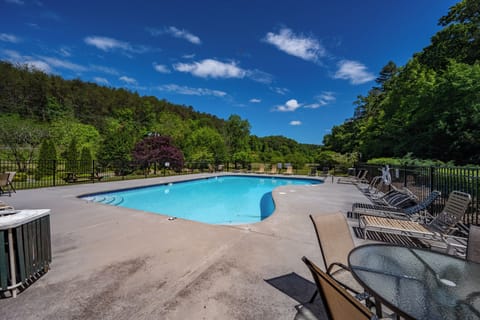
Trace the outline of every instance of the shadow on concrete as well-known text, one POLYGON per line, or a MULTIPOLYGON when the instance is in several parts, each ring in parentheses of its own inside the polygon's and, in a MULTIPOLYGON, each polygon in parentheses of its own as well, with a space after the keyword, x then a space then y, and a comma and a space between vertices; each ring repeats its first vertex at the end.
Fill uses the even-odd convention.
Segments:
POLYGON ((297 313, 294 319, 297 320, 324 320, 328 319, 322 302, 318 295, 312 303, 308 302, 316 291, 316 285, 312 282, 300 276, 294 272, 288 274, 269 279, 265 279, 266 282, 298 302, 300 303, 295 306, 297 313))

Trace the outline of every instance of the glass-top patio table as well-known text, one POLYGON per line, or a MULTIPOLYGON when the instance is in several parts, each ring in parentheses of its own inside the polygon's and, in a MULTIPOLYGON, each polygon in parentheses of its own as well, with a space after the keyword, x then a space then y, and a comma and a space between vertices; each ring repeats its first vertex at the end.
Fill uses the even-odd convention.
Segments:
POLYGON ((382 244, 370 244, 355 248, 350 252, 348 260, 354 277, 375 299, 388 307, 402 317, 409 319, 480 319, 480 264, 472 262, 430 250, 382 244))

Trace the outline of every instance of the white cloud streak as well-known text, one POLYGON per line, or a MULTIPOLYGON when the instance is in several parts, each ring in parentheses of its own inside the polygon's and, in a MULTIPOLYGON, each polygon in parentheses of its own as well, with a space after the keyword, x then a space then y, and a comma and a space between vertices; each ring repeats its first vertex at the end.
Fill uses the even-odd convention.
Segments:
POLYGON ((132 46, 130 43, 112 38, 108 37, 98 36, 89 36, 84 38, 84 42, 89 45, 93 46, 102 51, 107 52, 115 51, 117 50, 126 53, 143 53, 149 50, 146 46, 132 46))
POLYGON ((253 98, 248 101, 251 103, 259 103, 263 100, 257 98, 253 98))
POLYGON ((171 73, 171 72, 167 66, 161 64, 153 63, 153 66, 154 68, 157 72, 166 74, 171 73))
POLYGON ((166 84, 168 85, 163 85, 158 87, 158 90, 162 91, 171 92, 184 95, 205 96, 210 96, 223 97, 227 95, 227 93, 222 91, 203 88, 194 88, 185 86, 181 86, 174 84, 166 84))
POLYGON ((106 78, 100 77, 94 77, 93 79, 96 83, 104 85, 109 85, 110 83, 106 78))
POLYGON ((278 34, 272 32, 268 32, 263 41, 273 45, 278 49, 290 55, 309 61, 317 62, 319 58, 325 56, 326 51, 317 39, 301 35, 297 35, 290 29, 286 28, 282 28, 278 34))
POLYGON ((303 107, 306 108, 315 109, 332 103, 336 101, 336 98, 334 93, 329 91, 325 91, 316 97, 317 102, 312 104, 306 105, 303 107))
POLYGON ((173 26, 169 26, 162 29, 152 28, 147 28, 147 31, 153 36, 158 36, 163 34, 167 34, 176 38, 182 39, 194 44, 198 45, 202 43, 199 37, 186 30, 177 28, 178 27, 173 26))
POLYGON ((51 66, 58 68, 65 69, 77 72, 82 72, 87 71, 87 68, 86 68, 82 66, 71 62, 67 60, 63 60, 51 57, 49 57, 41 56, 40 58, 51 66))
POLYGON ((302 125, 302 122, 298 120, 294 120, 289 123, 289 124, 293 126, 298 126, 302 125))
POLYGON ((129 85, 135 85, 137 84, 137 80, 133 78, 126 76, 122 76, 118 79, 121 81, 129 85))
POLYGON ((274 111, 285 112, 293 112, 295 111, 303 105, 299 104, 297 100, 295 99, 290 99, 283 105, 278 106, 274 108, 274 111))
POLYGON ((361 63, 356 61, 348 60, 343 60, 338 63, 338 69, 334 76, 335 79, 340 79, 349 80, 350 83, 355 85, 360 84, 366 83, 375 79, 375 77, 372 73, 368 72, 367 67, 361 63))
POLYGON ((0 41, 13 43, 17 43, 20 42, 20 38, 16 37, 15 35, 3 33, 0 33, 0 41))

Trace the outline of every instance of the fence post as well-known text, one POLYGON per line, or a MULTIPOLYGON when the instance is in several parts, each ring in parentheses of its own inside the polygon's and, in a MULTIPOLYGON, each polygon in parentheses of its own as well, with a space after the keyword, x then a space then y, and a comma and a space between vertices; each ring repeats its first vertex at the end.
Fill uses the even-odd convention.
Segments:
POLYGON ((92 173, 91 175, 92 179, 92 183, 95 183, 95 160, 92 160, 92 173))
POLYGON ((406 189, 407 185, 407 168, 406 164, 403 165, 404 177, 404 186, 406 189))
POLYGON ((434 171, 435 169, 432 165, 430 168, 430 191, 431 193, 434 189, 434 185, 433 187, 434 181, 434 171))
POLYGON ((53 160, 53 186, 56 186, 56 177, 57 165, 56 161, 58 160, 53 160))

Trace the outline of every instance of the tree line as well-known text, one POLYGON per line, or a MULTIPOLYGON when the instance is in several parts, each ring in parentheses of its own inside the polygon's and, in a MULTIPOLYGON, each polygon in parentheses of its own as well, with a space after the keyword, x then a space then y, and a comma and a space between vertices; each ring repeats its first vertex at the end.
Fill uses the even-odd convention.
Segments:
POLYGON ((323 143, 327 149, 341 153, 358 153, 362 160, 384 157, 435 159, 445 162, 453 161, 457 164, 480 164, 480 0, 463 0, 451 7, 447 14, 439 19, 439 25, 443 28, 431 38, 431 43, 420 52, 414 54, 405 66, 397 66, 392 60, 383 67, 376 82, 366 96, 359 96, 355 104, 354 116, 341 124, 332 128, 331 133, 325 136, 323 143))
MULTIPOLYGON (((250 122, 237 115, 231 115, 226 121, 210 114, 195 111, 191 106, 178 105, 152 96, 141 96, 137 93, 122 89, 106 87, 76 79, 68 80, 22 65, 16 65, 0 60, 0 156, 0 160, 16 160, 19 171, 26 170, 26 164, 34 160, 66 160, 70 163, 80 160, 94 159, 106 164, 115 162, 142 161, 162 162, 168 159, 153 153, 145 155, 145 150, 157 147, 172 156, 169 162, 177 167, 186 162, 216 165, 229 162, 243 167, 253 162, 271 163, 287 162, 299 167, 315 161, 320 149, 318 145, 303 144, 282 136, 259 137, 251 134, 250 122)), ((37 169, 39 176, 50 170, 46 164, 37 169)))

